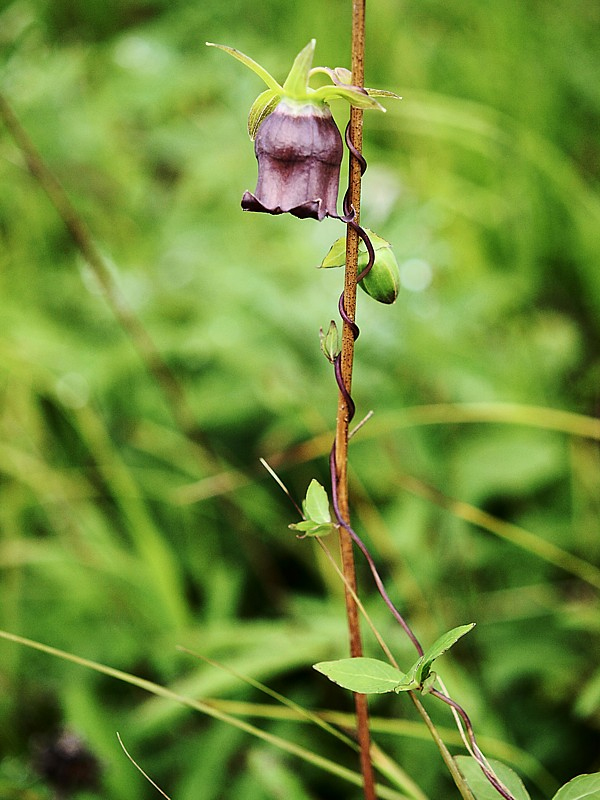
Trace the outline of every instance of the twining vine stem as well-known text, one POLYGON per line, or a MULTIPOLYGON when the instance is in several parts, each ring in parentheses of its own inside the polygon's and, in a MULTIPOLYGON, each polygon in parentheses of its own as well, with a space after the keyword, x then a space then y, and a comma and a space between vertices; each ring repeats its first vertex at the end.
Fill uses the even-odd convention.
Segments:
MULTIPOLYGON (((348 481, 347 477, 349 425, 352 409, 347 402, 351 391, 355 334, 353 323, 356 306, 359 237, 356 227, 359 220, 362 166, 355 154, 362 150, 362 110, 351 106, 347 137, 354 147, 350 150, 349 177, 347 199, 348 211, 353 210, 353 224, 348 223, 346 242, 346 264, 344 276, 344 292, 340 304, 346 315, 342 331, 342 346, 337 368, 340 376, 335 440, 333 450, 334 475, 331 482, 335 484, 340 518, 349 523, 348 481)), ((352 539, 344 527, 340 527, 340 542, 342 569, 345 579, 345 598, 351 656, 356 657, 363 655, 358 606, 354 598, 357 588, 352 539)), ((370 732, 367 699, 366 695, 355 693, 354 697, 364 796, 365 800, 376 800, 376 791, 370 752, 370 732)), ((351 64, 353 85, 363 88, 364 84, 365 10, 366 0, 352 0, 352 51, 351 64)))

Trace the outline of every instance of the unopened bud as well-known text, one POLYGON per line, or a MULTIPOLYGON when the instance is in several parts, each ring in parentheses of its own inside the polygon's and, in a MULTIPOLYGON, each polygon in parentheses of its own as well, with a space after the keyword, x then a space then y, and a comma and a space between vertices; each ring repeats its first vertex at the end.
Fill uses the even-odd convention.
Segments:
MULTIPOLYGON (((376 301, 386 304, 393 304, 397 299, 400 283, 399 267, 391 247, 387 245, 375 249, 375 260, 371 269, 359 284, 362 289, 376 301)), ((368 255, 360 253, 358 263, 359 271, 368 265, 368 255)))
POLYGON ((340 352, 338 330, 335 322, 333 319, 325 333, 321 327, 320 332, 320 343, 321 349, 328 361, 333 364, 340 352))

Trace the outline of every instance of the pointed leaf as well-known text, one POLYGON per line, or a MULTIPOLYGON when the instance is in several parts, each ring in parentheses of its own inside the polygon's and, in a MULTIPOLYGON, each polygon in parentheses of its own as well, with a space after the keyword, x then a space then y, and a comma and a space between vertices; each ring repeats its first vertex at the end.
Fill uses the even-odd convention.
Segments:
POLYGON ((277 92, 271 89, 267 89, 256 98, 250 110, 248 120, 248 132, 251 139, 254 140, 259 127, 265 118, 273 111, 280 101, 281 95, 277 92))
POLYGON ((475 623, 471 623, 465 625, 459 626, 451 630, 439 637, 433 645, 424 652, 423 659, 424 663, 430 667, 434 660, 443 654, 455 644, 458 640, 469 632, 475 627, 475 623))
POLYGON ((336 240, 321 263, 319 268, 332 268, 344 266, 346 259, 346 241, 345 237, 341 237, 336 240))
POLYGON ((600 800, 600 773, 596 773, 580 775, 576 777, 560 788, 552 800, 600 800))
POLYGON ((301 99, 307 97, 309 76, 312 64, 316 42, 313 38, 304 49, 298 54, 286 79, 283 86, 286 95, 295 98, 301 99))
POLYGON ((331 522, 328 496, 326 490, 314 478, 308 487, 305 500, 303 504, 303 509, 307 518, 319 524, 327 524, 331 522))
MULTIPOLYGON (((499 800, 500 795, 486 777, 473 757, 469 756, 457 756, 455 759, 460 770, 477 800, 499 800)), ((516 800, 531 800, 530 796, 518 775, 511 769, 502 763, 490 758, 489 763, 498 778, 507 788, 516 800)))
POLYGON ((328 535, 336 530, 336 526, 332 523, 326 524, 317 524, 312 520, 304 520, 298 523, 289 524, 288 528, 299 531, 304 534, 303 539, 304 536, 313 537, 317 536, 322 537, 328 535))
POLYGON ((392 692, 397 684, 404 678, 404 674, 387 663, 376 659, 361 657, 316 663, 314 668, 342 687, 358 693, 383 693, 392 692))
POLYGON ((281 94, 282 90, 281 85, 271 76, 269 72, 251 58, 239 51, 226 45, 218 44, 210 42, 206 42, 206 46, 216 47, 226 52, 243 63, 262 79, 270 89, 281 94))
MULTIPOLYGON (((453 629, 444 634, 429 648, 424 653, 411 667, 407 672, 405 677, 401 684, 398 686, 396 691, 404 691, 422 686, 429 676, 433 662, 444 653, 475 626, 475 622, 467 625, 460 626, 453 629)), ((432 688, 428 685, 428 689, 432 688)))
POLYGON ((320 346, 323 353, 329 362, 333 364, 340 352, 339 336, 337 326, 334 320, 331 320, 330 325, 325 333, 321 327, 319 335, 320 337, 320 346))
MULTIPOLYGON (((331 268, 344 266, 346 259, 346 237, 339 237, 333 244, 318 268, 331 268)), ((365 230, 370 239, 375 251, 387 247, 391 246, 389 242, 367 228, 365 230)), ((361 255, 359 258, 359 266, 365 267, 368 259, 366 256, 366 248, 362 239, 359 242, 359 252, 361 255)))

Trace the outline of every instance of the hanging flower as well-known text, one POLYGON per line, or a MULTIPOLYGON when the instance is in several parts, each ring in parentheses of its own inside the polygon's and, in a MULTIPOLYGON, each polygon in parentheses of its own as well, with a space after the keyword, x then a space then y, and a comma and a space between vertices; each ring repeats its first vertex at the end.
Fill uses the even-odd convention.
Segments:
POLYGON ((380 96, 398 98, 394 93, 379 90, 363 89, 351 84, 351 72, 342 68, 312 67, 315 44, 314 38, 297 56, 285 82, 281 85, 262 67, 244 54, 227 46, 208 43, 225 51, 245 64, 263 79, 268 87, 253 103, 248 117, 248 133, 255 142, 255 152, 258 163, 258 179, 254 193, 246 191, 242 199, 242 209, 273 214, 290 213, 298 217, 321 220, 326 216, 335 216, 343 147, 342 139, 328 105, 330 99, 341 98, 358 108, 386 110, 373 98, 380 96), (309 86, 310 77, 318 73, 327 74, 334 82, 314 89, 309 86))

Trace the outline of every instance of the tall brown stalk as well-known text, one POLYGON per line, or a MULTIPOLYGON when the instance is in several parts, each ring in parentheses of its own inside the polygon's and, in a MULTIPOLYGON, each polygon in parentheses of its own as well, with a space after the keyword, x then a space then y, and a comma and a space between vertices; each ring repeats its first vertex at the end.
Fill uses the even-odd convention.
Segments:
MULTIPOLYGON (((357 586, 352 542, 348 533, 340 527, 340 542, 343 573, 347 582, 345 596, 351 655, 357 657, 362 655, 362 644, 359 620, 359 611, 355 598, 357 586)), ((337 472, 337 487, 339 508, 343 518, 349 523, 348 481, 347 476, 349 418, 348 402, 341 391, 338 402, 335 449, 337 472)), ((354 694, 361 767, 365 800, 375 800, 376 796, 370 753, 370 737, 367 698, 365 694, 354 694)), ((359 239, 355 230, 348 225, 346 244, 346 263, 343 301, 345 310, 350 319, 354 320, 356 308, 358 249, 359 239)), ((354 85, 362 87, 364 83, 364 56, 365 0, 353 0, 352 29, 352 78, 354 85)), ((354 352, 354 335, 349 324, 344 322, 342 333, 341 374, 344 385, 349 394, 351 390, 354 352)), ((356 214, 355 221, 359 222, 361 183, 361 167, 356 157, 350 153, 349 178, 349 197, 356 214)), ((350 115, 350 136, 355 148, 360 152, 362 148, 362 110, 352 107, 350 115)))

